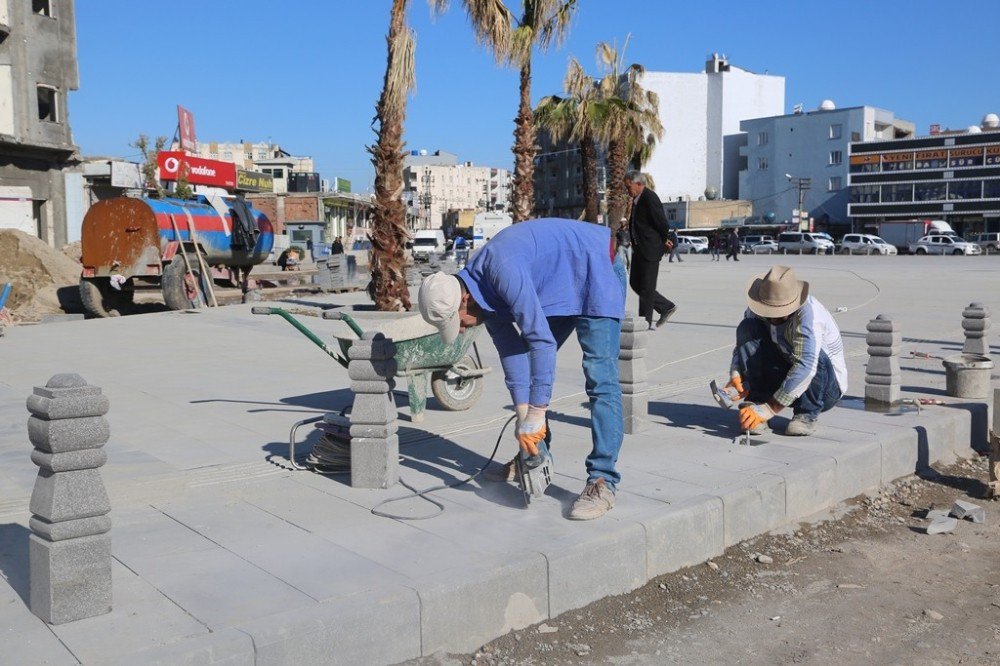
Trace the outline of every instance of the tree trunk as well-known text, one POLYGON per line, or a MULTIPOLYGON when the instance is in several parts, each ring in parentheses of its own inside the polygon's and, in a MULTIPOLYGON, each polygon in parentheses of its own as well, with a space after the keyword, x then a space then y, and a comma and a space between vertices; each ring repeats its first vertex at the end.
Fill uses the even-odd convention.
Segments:
POLYGON ((585 208, 584 220, 593 223, 597 223, 599 219, 597 169, 597 149, 592 135, 588 130, 580 141, 583 182, 582 186, 585 208))
POLYGON ((403 188, 403 124, 405 119, 407 91, 392 90, 402 84, 396 74, 402 67, 401 62, 407 55, 405 16, 408 0, 393 0, 389 32, 387 38, 388 50, 387 65, 382 92, 376 110, 378 142, 376 146, 368 148, 375 168, 375 202, 372 221, 370 261, 371 283, 368 290, 379 311, 409 310, 411 306, 406 279, 405 246, 408 236, 405 220, 405 211, 401 196, 403 188))
POLYGON ((626 172, 626 156, 624 147, 620 141, 610 141, 608 149, 608 208, 609 222, 612 229, 617 230, 620 225, 620 220, 628 215, 630 203, 630 198, 624 184, 624 180, 626 172))
POLYGON ((536 133, 530 99, 531 77, 531 64, 529 59, 520 69, 520 98, 518 114, 515 120, 515 143, 513 147, 515 158, 515 167, 513 179, 513 222, 528 220, 532 215, 534 207, 534 161, 536 150, 536 133))

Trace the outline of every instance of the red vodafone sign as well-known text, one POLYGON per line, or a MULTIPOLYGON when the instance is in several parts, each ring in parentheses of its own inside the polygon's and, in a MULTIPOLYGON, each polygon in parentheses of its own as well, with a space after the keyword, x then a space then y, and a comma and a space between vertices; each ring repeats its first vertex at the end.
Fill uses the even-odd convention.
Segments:
POLYGON ((176 181, 182 176, 186 177, 188 183, 231 189, 236 188, 237 176, 236 164, 231 163, 194 157, 187 155, 182 152, 167 151, 158 153, 157 161, 161 180, 170 181, 176 181))

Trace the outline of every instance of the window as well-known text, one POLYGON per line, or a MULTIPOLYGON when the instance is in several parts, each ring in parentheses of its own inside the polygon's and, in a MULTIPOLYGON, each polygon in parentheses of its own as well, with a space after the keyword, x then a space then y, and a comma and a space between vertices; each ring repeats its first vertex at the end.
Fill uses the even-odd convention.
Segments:
POLYGON ((52 87, 41 85, 37 85, 38 117, 40 121, 59 122, 57 110, 57 90, 52 87))
POLYGON ((52 17, 52 13, 51 0, 32 0, 32 13, 42 16, 52 17))
POLYGON ((252 152, 247 152, 243 155, 245 156, 245 160, 252 161, 253 157, 252 152))
POLYGON ((903 185, 890 185, 882 186, 881 199, 882 203, 903 202, 909 202, 913 201, 913 187, 910 183, 903 185))
POLYGON ((858 132, 851 132, 851 141, 853 142, 857 142, 861 141, 861 134, 858 132))
POLYGON ((829 178, 828 183, 828 191, 833 192, 842 189, 842 178, 838 176, 829 178))
POLYGON ((983 198, 994 199, 1000 198, 1000 180, 986 180, 984 183, 984 187, 983 198))
POLYGON ((913 170, 913 153, 897 153, 895 154, 887 154, 882 157, 884 171, 890 171, 913 170))
POLYGON ((233 155, 231 151, 225 151, 223 155, 224 160, 230 161, 233 159, 233 155))
POLYGON ((879 186, 870 185, 864 186, 853 186, 851 189, 851 203, 879 203, 879 186))
POLYGON ((763 171, 768 169, 768 159, 764 157, 758 157, 757 162, 758 170, 763 171))
POLYGON ((920 183, 915 185, 914 190, 914 201, 920 201, 944 200, 946 196, 946 188, 944 183, 920 183))
POLYGON ((948 199, 980 199, 982 194, 982 181, 962 181, 952 182, 948 184, 948 199))
POLYGON ((842 136, 842 124, 831 124, 829 128, 829 139, 840 139, 842 136))
POLYGON ((769 142, 769 136, 767 132, 759 132, 757 136, 757 145, 767 145, 769 142))
POLYGON ((842 151, 837 150, 835 151, 830 151, 829 158, 829 165, 839 165, 842 163, 843 155, 842 151))

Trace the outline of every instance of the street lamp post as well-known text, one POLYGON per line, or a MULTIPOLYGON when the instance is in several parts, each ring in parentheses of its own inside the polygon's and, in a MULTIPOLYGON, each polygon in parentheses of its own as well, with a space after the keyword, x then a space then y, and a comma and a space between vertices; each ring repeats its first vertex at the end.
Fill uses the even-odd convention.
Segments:
POLYGON ((798 227, 800 231, 804 230, 803 224, 808 224, 808 215, 805 215, 803 210, 804 202, 804 195, 805 191, 811 189, 811 178, 801 177, 795 177, 790 174, 786 173, 785 176, 797 189, 798 193, 798 227))

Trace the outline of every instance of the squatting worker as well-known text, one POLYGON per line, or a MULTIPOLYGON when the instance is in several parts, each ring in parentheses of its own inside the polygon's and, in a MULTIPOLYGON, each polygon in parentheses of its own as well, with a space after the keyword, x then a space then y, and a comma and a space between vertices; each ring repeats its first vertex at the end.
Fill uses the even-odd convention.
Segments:
POLYGON ((829 311, 809 293, 809 283, 797 279, 792 268, 774 265, 767 273, 754 277, 749 284, 746 297, 748 308, 737 330, 737 340, 731 363, 731 379, 727 387, 733 387, 741 398, 753 403, 739 410, 740 427, 760 435, 770 418, 787 407, 792 407, 793 415, 785 430, 785 435, 802 436, 814 433, 819 414, 832 408, 846 392, 848 378, 841 334, 829 311))
MULTIPOLYGON (((574 330, 583 352, 583 371, 591 408, 592 449, 586 460, 587 485, 572 507, 570 518, 580 521, 600 517, 613 507, 620 477, 615 467, 623 439, 623 412, 618 370, 621 322, 624 312, 624 290, 614 271, 610 231, 606 227, 565 219, 547 218, 519 223, 502 230, 454 276, 439 272, 426 278, 419 289, 418 306, 425 320, 438 328, 446 344, 452 342, 465 328, 484 323, 499 353, 507 385, 517 412, 516 435, 522 450, 535 455, 539 441, 551 441, 546 418, 556 367, 556 352, 574 330)), ((513 459, 494 478, 514 480, 513 459)))

